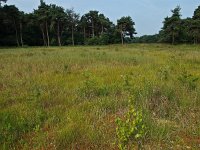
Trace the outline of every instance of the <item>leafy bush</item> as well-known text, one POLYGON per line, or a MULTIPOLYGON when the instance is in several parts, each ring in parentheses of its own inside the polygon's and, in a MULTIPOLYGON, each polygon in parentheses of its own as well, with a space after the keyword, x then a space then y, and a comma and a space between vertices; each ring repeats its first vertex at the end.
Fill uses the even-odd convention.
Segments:
POLYGON ((85 44, 88 45, 100 45, 98 44, 99 42, 99 38, 97 37, 92 37, 94 38, 90 38, 85 41, 85 44))
POLYGON ((86 45, 105 45, 109 44, 109 36, 107 34, 103 34, 99 37, 96 37, 90 38, 86 40, 86 45))
POLYGON ((105 45, 109 44, 109 36, 106 34, 102 34, 99 39, 99 45, 105 45))
POLYGON ((142 111, 138 110, 135 109, 133 105, 129 103, 129 109, 127 113, 124 117, 123 119, 119 118, 116 119, 117 129, 116 127, 117 138, 118 146, 120 150, 124 150, 128 148, 128 145, 131 140, 133 140, 138 143, 138 147, 140 148, 142 143, 141 142, 145 135, 145 128, 146 130, 143 120, 143 116, 142 111))

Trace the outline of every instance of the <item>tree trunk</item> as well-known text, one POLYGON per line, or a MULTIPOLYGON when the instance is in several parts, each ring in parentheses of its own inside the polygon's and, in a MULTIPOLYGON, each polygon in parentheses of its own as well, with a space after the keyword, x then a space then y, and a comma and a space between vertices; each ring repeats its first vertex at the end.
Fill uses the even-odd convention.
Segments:
POLYGON ((40 24, 40 28, 42 32, 42 34, 44 46, 47 46, 47 43, 46 42, 44 30, 42 24, 40 24))
POLYGON ((86 30, 84 26, 84 43, 86 40, 86 30))
POLYGON ((197 38, 198 37, 194 37, 194 45, 196 45, 198 43, 197 38))
POLYGON ((174 45, 175 41, 175 36, 173 31, 172 36, 172 45, 174 45))
POLYGON ((15 33, 17 46, 19 47, 19 46, 18 33, 16 23, 14 19, 14 21, 15 33))
POLYGON ((104 28, 102 24, 101 34, 105 33, 104 32, 104 28))
POLYGON ((124 45, 124 41, 123 32, 121 29, 121 39, 122 45, 124 45))
POLYGON ((92 36, 94 39, 95 36, 95 34, 94 31, 95 33, 94 28, 94 21, 92 19, 92 36))
POLYGON ((72 45, 74 46, 75 45, 74 42, 74 26, 72 26, 72 45))
POLYGON ((21 22, 20 23, 20 34, 21 46, 23 47, 24 46, 23 41, 23 32, 22 34, 23 30, 22 32, 23 26, 21 22))
POLYGON ((46 22, 46 30, 47 42, 47 46, 49 46, 50 45, 49 34, 47 20, 46 22))
POLYGON ((57 29, 57 35, 58 41, 58 45, 61 46, 61 42, 60 33, 60 24, 58 20, 57 29))

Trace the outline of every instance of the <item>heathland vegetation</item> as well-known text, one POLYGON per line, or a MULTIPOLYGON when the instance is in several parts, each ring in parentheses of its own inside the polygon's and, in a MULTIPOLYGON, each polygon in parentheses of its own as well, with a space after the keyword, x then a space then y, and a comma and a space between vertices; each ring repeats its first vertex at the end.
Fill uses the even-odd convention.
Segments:
POLYGON ((25 48, 5 49, 0 49, 0 147, 6 149, 117 149, 118 147, 122 149, 130 149, 140 147, 147 149, 199 149, 200 125, 200 84, 199 80, 200 74, 200 46, 182 45, 177 46, 152 44, 139 45, 135 44, 125 46, 115 45, 110 46, 76 47, 25 48))
MULTIPOLYGON (((124 150, 131 149, 200 149, 200 45, 200 6, 195 10, 192 18, 181 19, 180 6, 172 10, 172 16, 164 18, 163 27, 158 34, 149 36, 135 37, 136 31, 134 27, 135 23, 131 17, 127 16, 118 19, 116 25, 109 20, 105 15, 93 10, 81 16, 72 9, 65 9, 54 4, 47 4, 42 0, 36 10, 28 14, 18 10, 14 5, 0 5, 0 131, 0 149, 6 150, 15 149, 40 149, 57 150, 70 149, 85 150, 98 149, 102 150, 117 149, 124 150), (154 44, 136 44, 141 43, 156 43, 154 44), (178 43, 191 43, 189 44, 180 44, 178 43)), ((6 2, 6 0, 0 0, 0 2, 6 2)))

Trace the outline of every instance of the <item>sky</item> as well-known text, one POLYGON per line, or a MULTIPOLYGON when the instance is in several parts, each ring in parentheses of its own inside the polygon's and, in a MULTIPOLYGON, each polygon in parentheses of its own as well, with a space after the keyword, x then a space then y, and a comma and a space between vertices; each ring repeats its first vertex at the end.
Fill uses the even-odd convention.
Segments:
MULTIPOLYGON (((182 8, 181 13, 183 18, 192 17, 194 11, 200 4, 200 0, 43 0, 48 4, 52 3, 61 6, 66 9, 69 8, 74 8, 75 11, 81 15, 85 14, 90 10, 97 10, 101 13, 105 14, 110 20, 116 23, 119 18, 123 16, 131 16, 136 25, 135 25, 137 36, 146 35, 151 35, 159 32, 160 28, 161 29, 164 18, 171 15, 171 10, 175 8, 178 4, 182 8)), ((40 0, 8 0, 7 5, 15 5, 21 10, 25 12, 31 12, 39 6, 40 0)))

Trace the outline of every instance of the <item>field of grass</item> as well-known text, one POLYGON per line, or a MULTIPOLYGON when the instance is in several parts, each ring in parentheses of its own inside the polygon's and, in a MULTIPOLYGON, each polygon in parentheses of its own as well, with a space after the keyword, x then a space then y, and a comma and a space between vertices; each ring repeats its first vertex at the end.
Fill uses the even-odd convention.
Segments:
MULTIPOLYGON (((188 45, 181 45, 177 46, 153 44, 134 44, 125 46, 115 45, 108 46, 80 47, 55 47, 45 48, 41 47, 0 49, 0 149, 56 149, 60 150, 65 149, 75 149, 79 150, 94 149, 100 149, 104 150, 113 149, 118 149, 119 141, 119 137, 116 133, 116 117, 126 121, 124 116, 129 110, 129 104, 133 105, 136 111, 140 109, 145 129, 142 138, 142 148, 147 149, 200 149, 200 46, 188 45)), ((129 149, 137 148, 137 142, 133 137, 127 144, 129 149)))

